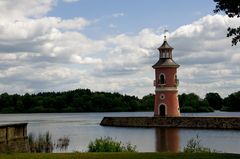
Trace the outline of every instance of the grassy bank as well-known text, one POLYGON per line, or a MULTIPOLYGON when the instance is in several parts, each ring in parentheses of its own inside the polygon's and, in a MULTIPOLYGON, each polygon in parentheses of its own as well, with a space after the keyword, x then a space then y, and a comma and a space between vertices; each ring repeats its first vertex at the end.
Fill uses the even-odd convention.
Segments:
POLYGON ((0 154, 0 159, 233 159, 240 158, 240 154, 223 154, 217 153, 219 154, 211 153, 206 154, 192 153, 53 153, 45 154, 47 153, 37 154, 30 154, 24 153, 22 154, 0 154))

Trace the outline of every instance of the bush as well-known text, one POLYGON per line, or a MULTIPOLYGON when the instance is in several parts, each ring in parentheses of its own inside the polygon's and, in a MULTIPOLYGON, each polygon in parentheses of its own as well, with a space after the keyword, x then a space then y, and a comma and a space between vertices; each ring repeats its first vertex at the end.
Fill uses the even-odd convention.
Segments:
POLYGON ((103 137, 95 139, 95 141, 91 141, 88 146, 88 152, 136 152, 136 145, 132 145, 129 143, 128 142, 126 146, 119 141, 115 141, 110 137, 101 138, 103 137))
POLYGON ((195 137, 197 138, 191 138, 188 142, 186 146, 186 148, 185 146, 183 152, 188 153, 207 153, 216 152, 215 150, 211 150, 210 148, 205 147, 200 144, 200 140, 198 136, 195 137))

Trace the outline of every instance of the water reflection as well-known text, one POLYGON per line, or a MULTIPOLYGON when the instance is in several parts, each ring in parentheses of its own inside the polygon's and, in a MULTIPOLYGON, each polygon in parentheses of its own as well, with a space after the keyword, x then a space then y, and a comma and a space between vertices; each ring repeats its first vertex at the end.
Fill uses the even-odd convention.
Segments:
POLYGON ((156 152, 179 152, 180 148, 179 147, 180 140, 179 133, 179 129, 177 128, 157 128, 155 129, 156 141, 156 152))

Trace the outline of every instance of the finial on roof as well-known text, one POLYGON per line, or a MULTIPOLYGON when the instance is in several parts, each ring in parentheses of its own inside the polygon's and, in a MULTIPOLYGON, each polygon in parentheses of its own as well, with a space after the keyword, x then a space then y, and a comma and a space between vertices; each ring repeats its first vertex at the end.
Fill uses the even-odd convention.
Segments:
POLYGON ((166 39, 166 34, 168 31, 165 26, 164 33, 164 41, 168 41, 166 39))

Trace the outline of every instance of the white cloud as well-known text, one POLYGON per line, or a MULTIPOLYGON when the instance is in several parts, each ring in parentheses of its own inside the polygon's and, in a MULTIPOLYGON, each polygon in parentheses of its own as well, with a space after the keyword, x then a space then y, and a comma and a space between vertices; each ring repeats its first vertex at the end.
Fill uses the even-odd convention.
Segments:
POLYGON ((16 60, 17 58, 16 54, 11 54, 5 53, 7 54, 1 54, 0 59, 0 61, 3 61, 8 60, 6 61, 16 60))
POLYGON ((76 18, 69 20, 64 20, 60 18, 52 17, 43 17, 45 18, 33 19, 26 19, 14 21, 9 21, 5 20, 0 22, 0 40, 5 40, 3 41, 9 40, 13 41, 20 40, 34 40, 42 36, 49 34, 57 29, 65 29, 63 30, 70 29, 81 29, 90 24, 91 23, 87 20, 83 18, 76 18))
POLYGON ((89 57, 82 58, 81 56, 74 54, 70 56, 70 62, 81 64, 98 64, 96 65, 102 64, 102 59, 89 57))
POLYGON ((16 19, 28 17, 39 17, 44 15, 56 4, 56 0, 39 0, 41 1, 35 0, 1 0, 0 3, 1 16, 0 14, 1 19, 12 19, 12 18, 16 19))
POLYGON ((90 23, 89 21, 85 19, 80 17, 76 17, 76 18, 68 20, 63 20, 60 22, 59 22, 58 26, 59 28, 70 29, 81 29, 86 26, 90 24, 90 23))
POLYGON ((121 12, 117 13, 112 14, 112 16, 116 18, 124 16, 125 14, 121 12))

